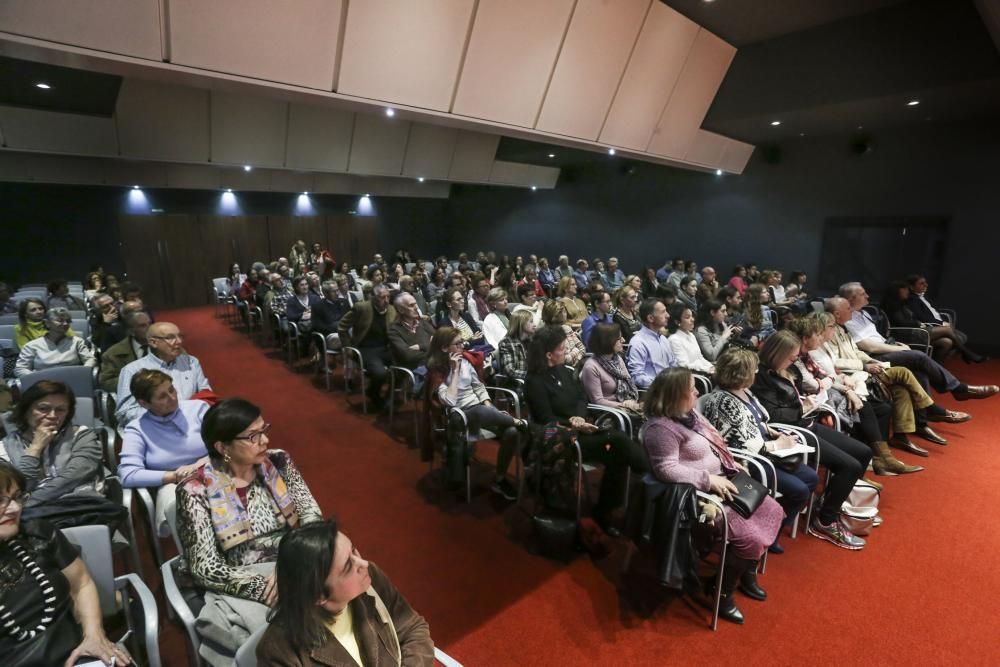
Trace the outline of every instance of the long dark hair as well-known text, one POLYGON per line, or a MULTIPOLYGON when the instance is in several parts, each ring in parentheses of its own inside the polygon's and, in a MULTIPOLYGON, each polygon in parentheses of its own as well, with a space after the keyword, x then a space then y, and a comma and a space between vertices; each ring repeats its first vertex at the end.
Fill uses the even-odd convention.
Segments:
POLYGON ((35 297, 29 297, 20 301, 18 307, 18 317, 19 321, 22 326, 27 324, 27 308, 30 303, 37 303, 43 307, 43 316, 47 311, 47 307, 43 300, 35 297))
POLYGON ((723 328, 720 324, 714 321, 713 317, 724 305, 721 301, 714 299, 710 299, 700 303, 696 319, 696 326, 705 326, 710 332, 719 333, 723 328))
POLYGON ((239 398, 231 398, 220 401, 206 412, 203 419, 201 434, 209 456, 214 465, 219 465, 223 460, 223 455, 216 450, 214 446, 216 442, 228 443, 232 441, 255 421, 261 414, 260 408, 246 400, 239 398))
POLYGON ((428 370, 447 372, 450 364, 450 358, 448 352, 444 351, 456 337, 460 336, 459 330, 449 326, 444 326, 437 329, 433 335, 428 349, 427 366, 428 370))
POLYGON ((323 522, 314 522, 291 530, 284 535, 279 543, 276 566, 276 575, 278 598, 275 608, 269 613, 268 620, 281 626, 294 650, 310 650, 321 645, 329 635, 325 623, 327 615, 316 603, 320 598, 329 594, 325 583, 333 564, 338 527, 334 519, 323 522))
POLYGON ((22 435, 29 430, 28 415, 35 402, 52 395, 59 395, 66 396, 69 405, 69 409, 64 422, 64 426, 71 423, 75 414, 76 400, 72 389, 63 382, 47 380, 40 380, 23 392, 11 416, 11 421, 22 435))
POLYGON ((527 350, 526 361, 527 372, 531 374, 543 372, 548 366, 546 354, 552 352, 562 343, 566 340, 566 334, 561 325, 545 326, 537 330, 533 336, 527 350))

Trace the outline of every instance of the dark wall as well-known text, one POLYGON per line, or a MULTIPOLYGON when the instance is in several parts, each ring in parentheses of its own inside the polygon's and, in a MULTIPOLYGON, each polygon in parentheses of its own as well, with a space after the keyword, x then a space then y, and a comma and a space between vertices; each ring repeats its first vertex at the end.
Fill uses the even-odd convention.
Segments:
POLYGON ((850 151, 851 139, 804 139, 781 147, 779 162, 769 163, 758 149, 742 176, 718 176, 639 164, 630 176, 623 160, 608 159, 597 167, 565 171, 555 191, 532 191, 479 187, 454 187, 451 203, 455 249, 491 248, 510 255, 534 252, 551 259, 564 252, 572 258, 617 255, 629 272, 676 255, 694 258, 702 265, 712 264, 727 278, 732 265, 752 260, 761 266, 817 274, 824 222, 828 217, 933 216, 949 219, 949 239, 941 284, 935 287, 939 302, 958 308, 962 327, 978 342, 996 343, 997 308, 982 306, 982 285, 988 285, 1000 253, 1000 163, 1000 129, 996 124, 959 127, 928 126, 876 137, 874 150, 862 156, 850 151))

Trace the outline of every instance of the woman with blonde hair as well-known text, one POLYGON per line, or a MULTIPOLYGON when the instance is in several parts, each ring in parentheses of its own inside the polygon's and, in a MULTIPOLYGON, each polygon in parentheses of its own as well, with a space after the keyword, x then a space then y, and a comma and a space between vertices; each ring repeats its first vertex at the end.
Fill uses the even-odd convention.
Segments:
POLYGON ((643 324, 638 315, 639 292, 627 284, 613 293, 613 307, 612 316, 615 323, 619 325, 622 336, 627 344, 631 340, 632 336, 642 328, 643 324))
POLYGON ((762 342, 775 332, 773 314, 768 305, 770 296, 765 286, 759 283, 754 283, 747 288, 743 305, 744 321, 744 328, 740 335, 741 339, 747 340, 755 346, 759 346, 762 342))
POLYGON ((583 301, 577 296, 578 288, 575 280, 571 277, 563 277, 559 282, 557 289, 557 301, 565 305, 568 326, 574 329, 579 329, 588 314, 587 308, 583 301))
POLYGON ((513 313, 510 318, 510 327, 505 338, 500 341, 498 349, 498 358, 500 373, 514 380, 524 380, 527 372, 526 361, 527 352, 526 345, 534 333, 535 327, 533 312, 527 308, 513 313))

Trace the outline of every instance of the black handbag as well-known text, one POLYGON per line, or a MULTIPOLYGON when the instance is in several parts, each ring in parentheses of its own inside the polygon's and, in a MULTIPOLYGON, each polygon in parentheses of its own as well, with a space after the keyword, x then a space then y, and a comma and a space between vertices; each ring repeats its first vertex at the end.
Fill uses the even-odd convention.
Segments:
POLYGON ((729 479, 737 488, 737 492, 733 494, 731 499, 726 502, 739 514, 745 518, 749 518, 759 507, 769 493, 767 488, 742 470, 729 479))

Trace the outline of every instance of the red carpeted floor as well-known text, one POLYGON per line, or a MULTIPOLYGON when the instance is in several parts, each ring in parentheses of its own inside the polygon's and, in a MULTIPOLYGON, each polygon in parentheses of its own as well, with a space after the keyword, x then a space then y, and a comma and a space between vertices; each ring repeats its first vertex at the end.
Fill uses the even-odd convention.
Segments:
MULTIPOLYGON (((409 411, 398 417, 396 435, 389 435, 383 418, 377 420, 350 406, 336 383, 331 394, 307 371, 293 374, 275 353, 270 354, 214 317, 211 307, 161 313, 187 333, 188 350, 199 358, 215 390, 223 396, 242 396, 259 404, 272 427, 271 445, 291 451, 325 514, 335 517, 365 555, 383 567, 415 608, 428 619, 436 644, 466 665, 659 665, 677 661, 692 664, 721 660, 731 664, 995 664, 1000 661, 1000 535, 995 514, 1000 502, 1000 398, 960 404, 975 416, 970 423, 938 429, 951 442, 946 448, 930 444, 931 458, 901 457, 928 467, 916 475, 881 478, 883 522, 862 552, 847 552, 805 535, 784 541, 786 554, 771 557, 761 583, 770 595, 767 603, 739 599, 748 622, 743 628, 721 622, 716 634, 707 628, 708 613, 677 600, 642 613, 637 600, 656 595, 656 585, 637 577, 623 583, 618 573, 627 544, 598 562, 583 554, 567 566, 530 554, 517 538, 525 519, 515 508, 495 501, 486 489, 490 468, 480 467, 479 489, 470 506, 441 491, 435 477, 403 439, 412 431, 409 411)), ((1000 362, 973 367, 957 364, 955 371, 970 384, 1000 381, 1000 362)), ((163 636, 168 664, 182 664, 180 634, 167 630, 163 636)), ((956 408, 949 396, 941 404, 956 408)))

